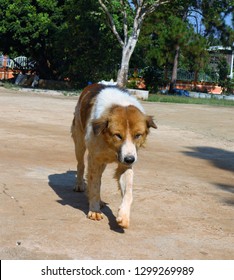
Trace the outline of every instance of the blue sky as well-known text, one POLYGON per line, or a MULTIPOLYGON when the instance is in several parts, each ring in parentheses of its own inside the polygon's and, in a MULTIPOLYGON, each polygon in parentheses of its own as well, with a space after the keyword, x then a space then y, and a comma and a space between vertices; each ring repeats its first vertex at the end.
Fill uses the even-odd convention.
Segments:
MULTIPOLYGON (((204 30, 204 26, 201 24, 202 16, 198 13, 194 12, 190 15, 192 15, 190 18, 189 16, 189 20, 194 26, 197 32, 202 34, 204 30), (191 17, 194 16, 196 16, 197 19, 197 23, 196 21, 194 17, 191 17), (197 29, 197 25, 195 24, 198 23, 198 31, 197 29)), ((227 25, 232 26, 230 27, 234 27, 233 24, 232 20, 232 16, 233 16, 231 12, 228 16, 226 16, 225 20, 227 25)))
POLYGON ((226 23, 231 26, 232 26, 232 14, 229 14, 226 18, 226 23))

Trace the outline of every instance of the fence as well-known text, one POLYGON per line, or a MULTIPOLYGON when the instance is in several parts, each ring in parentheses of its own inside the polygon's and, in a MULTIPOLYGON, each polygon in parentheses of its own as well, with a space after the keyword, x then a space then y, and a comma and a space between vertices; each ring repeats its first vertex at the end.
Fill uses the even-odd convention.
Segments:
POLYGON ((0 78, 1 80, 5 80, 10 79, 14 77, 13 72, 19 70, 24 70, 26 71, 34 69, 35 67, 36 62, 31 60, 24 56, 20 56, 15 58, 16 59, 11 59, 6 55, 0 55, 0 78))
MULTIPOLYGON (((188 81, 194 81, 195 79, 195 73, 190 71, 179 68, 177 71, 177 80, 188 81)), ((198 81, 207 82, 217 82, 217 75, 214 73, 210 76, 204 73, 199 73, 198 76, 198 81)), ((140 77, 144 76, 144 69, 140 69, 136 68, 135 69, 131 68, 129 71, 129 77, 140 77)), ((164 71, 160 70, 157 69, 152 67, 157 75, 158 76, 164 77, 164 71)), ((172 71, 167 71, 167 76, 168 80, 170 80, 172 76, 172 71)))
POLYGON ((24 56, 20 56, 13 59, 11 59, 6 55, 1 55, 0 58, 0 68, 4 68, 5 67, 13 69, 21 69, 29 70, 34 68, 36 63, 36 62, 24 56))

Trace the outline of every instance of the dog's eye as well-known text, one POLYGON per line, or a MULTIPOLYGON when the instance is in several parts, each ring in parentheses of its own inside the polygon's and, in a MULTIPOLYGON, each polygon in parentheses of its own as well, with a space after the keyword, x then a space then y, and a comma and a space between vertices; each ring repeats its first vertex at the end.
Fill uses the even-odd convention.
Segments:
POLYGON ((143 135, 139 133, 134 136, 135 139, 138 139, 143 135))
POLYGON ((118 134, 114 134, 114 135, 118 140, 122 140, 122 138, 121 134, 117 133, 118 134))

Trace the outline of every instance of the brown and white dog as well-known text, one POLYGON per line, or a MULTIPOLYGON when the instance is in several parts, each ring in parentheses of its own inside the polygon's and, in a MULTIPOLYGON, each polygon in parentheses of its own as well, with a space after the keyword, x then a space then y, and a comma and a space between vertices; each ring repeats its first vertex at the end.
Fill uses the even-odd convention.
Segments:
POLYGON ((84 155, 87 148, 88 152, 87 186, 89 203, 89 209, 88 218, 95 220, 101 220, 103 216, 100 209, 103 205, 100 195, 101 177, 105 168, 108 163, 117 162, 118 166, 114 177, 118 180, 122 196, 122 202, 119 208, 117 219, 118 224, 126 229, 129 225, 130 209, 132 201, 133 171, 132 166, 137 160, 137 151, 139 147, 143 145, 149 132, 150 127, 157 128, 151 116, 146 115, 143 108, 139 102, 126 91, 114 86, 107 86, 100 84, 94 84, 85 88, 80 97, 75 110, 71 131, 75 146, 76 157, 78 162, 77 167, 77 183, 74 191, 85 191, 84 168, 84 155))

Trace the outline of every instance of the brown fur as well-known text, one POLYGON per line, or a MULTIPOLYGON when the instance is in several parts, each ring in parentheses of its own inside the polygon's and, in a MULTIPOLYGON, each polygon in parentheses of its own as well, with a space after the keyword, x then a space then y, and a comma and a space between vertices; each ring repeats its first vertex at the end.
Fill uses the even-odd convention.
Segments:
POLYGON ((113 105, 105 111, 99 119, 90 120, 92 110, 99 93, 105 86, 98 84, 86 87, 80 97, 76 108, 72 125, 72 135, 75 145, 76 157, 78 162, 77 169, 77 184, 75 188, 76 191, 84 191, 85 187, 85 182, 83 178, 84 174, 84 154, 86 149, 88 149, 88 161, 87 180, 89 203, 90 210, 88 214, 89 219, 98 220, 103 218, 100 208, 103 204, 100 197, 101 176, 107 164, 115 161, 118 165, 115 176, 119 183, 122 195, 122 203, 119 209, 117 220, 120 226, 127 228, 129 226, 130 210, 132 199, 132 189, 133 173, 132 166, 137 157, 137 151, 144 143, 149 132, 150 127, 157 128, 151 116, 147 116, 136 107, 131 105, 125 107, 117 105, 113 105), (87 129, 91 129, 89 137, 86 137, 87 129))

